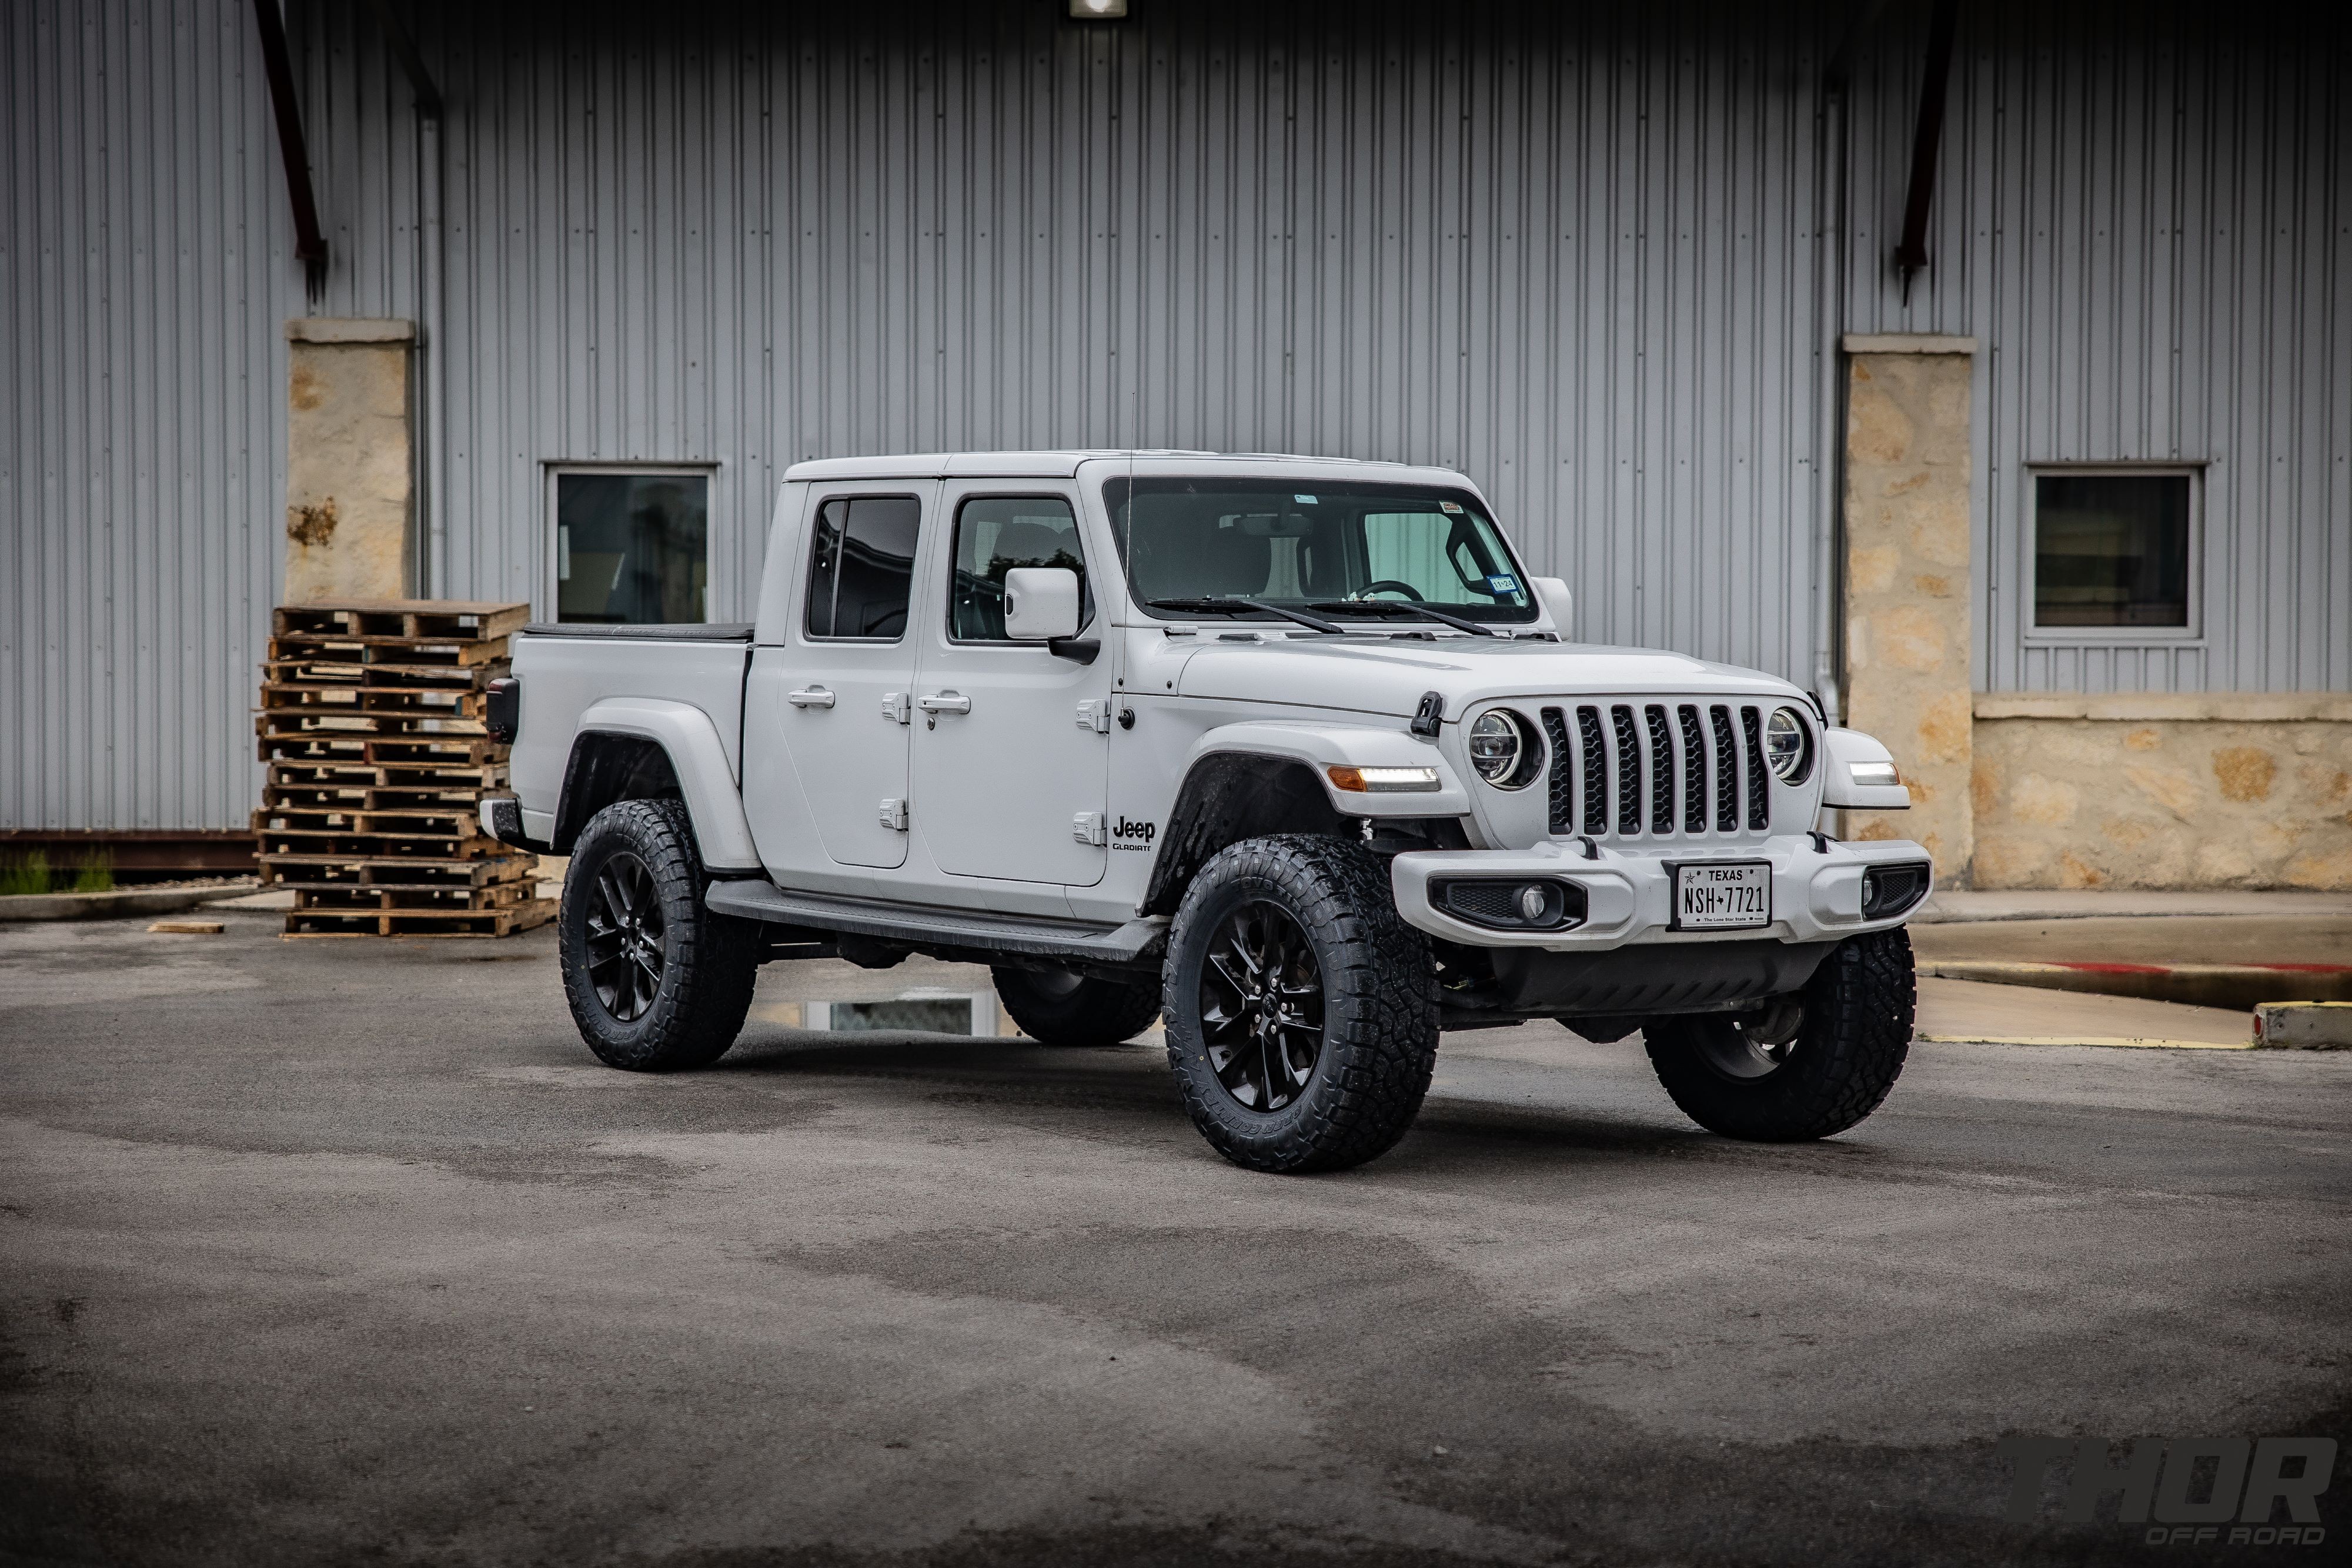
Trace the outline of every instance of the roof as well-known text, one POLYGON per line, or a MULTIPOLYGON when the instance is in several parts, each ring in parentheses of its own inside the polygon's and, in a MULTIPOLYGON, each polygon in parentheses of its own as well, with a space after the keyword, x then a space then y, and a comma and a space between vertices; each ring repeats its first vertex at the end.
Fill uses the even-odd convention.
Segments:
POLYGON ((1382 477, 1407 482, 1461 484, 1463 477, 1447 469, 1364 459, 1270 453, 1223 453, 1168 449, 1098 449, 899 455, 819 459, 792 465, 783 475, 785 482, 927 477, 1008 476, 1074 476, 1081 465, 1094 461, 1131 461, 1140 472, 1182 471, 1204 463, 1219 465, 1258 464, 1325 470, 1384 469, 1382 477))

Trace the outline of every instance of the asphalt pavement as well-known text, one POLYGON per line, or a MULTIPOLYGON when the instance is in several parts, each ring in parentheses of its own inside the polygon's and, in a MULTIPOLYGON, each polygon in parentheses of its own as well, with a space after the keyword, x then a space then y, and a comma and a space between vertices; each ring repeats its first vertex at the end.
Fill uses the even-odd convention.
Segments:
POLYGON ((0 1561, 83 1563, 1049 1564, 2344 1562, 2352 1531, 2352 1456, 2320 1504, 2326 1537, 2309 1547, 2151 1546, 2137 1524, 2063 1521, 2053 1489, 2032 1523, 2010 1523, 2006 1437, 2352 1436, 2352 1054, 1920 1043, 1887 1105, 1853 1133, 1815 1145, 1744 1146, 1692 1127, 1657 1088, 1637 1040, 1595 1046, 1549 1024, 1447 1038, 1418 1128, 1386 1159, 1336 1176, 1271 1178, 1228 1167, 1190 1129, 1157 1043, 1059 1051, 1005 1036, 804 1030, 812 1001, 948 998, 985 988, 984 972, 917 961, 888 971, 774 965, 742 1042, 713 1070, 667 1079, 611 1072, 586 1055, 563 1009, 550 929, 504 942, 280 941, 268 912, 226 912, 223 936, 153 936, 137 921, 0 927, 0 1561))

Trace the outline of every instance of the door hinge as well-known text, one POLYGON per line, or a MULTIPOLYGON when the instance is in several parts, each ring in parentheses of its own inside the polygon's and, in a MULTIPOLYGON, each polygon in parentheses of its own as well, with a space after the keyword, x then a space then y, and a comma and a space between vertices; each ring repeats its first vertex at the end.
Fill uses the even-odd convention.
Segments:
POLYGON ((900 798, 885 798, 880 801, 878 814, 880 824, 889 830, 903 831, 908 829, 909 815, 908 801, 900 798))
POLYGON ((1075 814, 1072 820, 1074 842, 1100 848, 1107 843, 1107 830, 1104 813, 1082 811, 1075 814))
POLYGON ((1106 699, 1087 699, 1076 703, 1075 721, 1078 727, 1087 728, 1101 734, 1108 734, 1112 721, 1112 705, 1106 699))
POLYGON ((893 691, 885 693, 881 704, 882 711, 886 718, 901 725, 908 725, 912 712, 908 693, 893 691))

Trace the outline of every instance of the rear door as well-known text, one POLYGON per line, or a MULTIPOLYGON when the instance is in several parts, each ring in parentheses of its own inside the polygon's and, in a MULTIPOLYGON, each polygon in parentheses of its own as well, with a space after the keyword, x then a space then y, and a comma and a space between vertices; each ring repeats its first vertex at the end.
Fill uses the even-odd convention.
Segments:
POLYGON ((774 680, 761 683, 754 721, 773 724, 804 797, 818 842, 761 843, 772 871, 825 870, 827 864, 895 869, 907 860, 910 702, 916 648, 909 624, 913 584, 926 518, 936 484, 898 482, 816 487, 803 542, 806 560, 793 634, 774 680))
MULTIPOLYGON (((1107 858, 1104 831, 1113 651, 1108 645, 1091 665, 1003 636, 1003 590, 1006 571, 1017 567, 1066 567, 1086 577, 1088 563, 1076 520, 1077 491, 1068 480, 950 481, 940 500, 941 568, 929 574, 919 615, 913 773, 917 827, 940 871, 959 875, 1087 887, 1102 880, 1107 858)), ((1103 628, 1089 622, 1079 636, 1099 639, 1103 628)))

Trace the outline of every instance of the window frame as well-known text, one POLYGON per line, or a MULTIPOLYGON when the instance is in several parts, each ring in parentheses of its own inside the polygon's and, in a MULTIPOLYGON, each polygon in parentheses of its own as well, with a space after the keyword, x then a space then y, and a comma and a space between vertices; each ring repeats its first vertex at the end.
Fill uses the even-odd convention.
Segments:
POLYGON ((560 483, 564 476, 700 477, 706 482, 704 619, 699 624, 715 624, 714 609, 722 598, 721 551, 718 549, 719 476, 719 463, 688 461, 673 463, 542 459, 544 521, 541 542, 543 551, 540 618, 549 624, 596 624, 593 622, 562 623, 560 569, 560 483))
POLYGON ((2204 644, 2204 464, 2194 460, 2158 462, 2032 462, 2022 466, 2025 489, 2019 576, 2022 586, 2020 622, 2023 642, 2033 646, 2114 648, 2199 646, 2204 644), (2046 625, 2038 622, 2039 482, 2044 477, 2184 477, 2189 484, 2185 586, 2186 624, 2178 627, 2046 625))
MULTIPOLYGON (((817 491, 812 486, 803 531, 803 549, 797 568, 799 589, 793 612, 796 635, 804 643, 829 645, 897 646, 905 643, 916 623, 926 535, 922 532, 927 497, 913 491, 891 489, 817 491), (817 525, 824 507, 835 501, 849 502, 871 499, 908 500, 918 506, 916 552, 910 559, 908 609, 903 631, 895 637, 846 636, 835 633, 818 634, 812 630, 809 600, 814 585, 814 559, 817 525)), ((838 570, 835 582, 837 609, 838 570)))
POLYGON ((940 575, 942 590, 940 628, 947 643, 961 648, 1046 651, 1044 643, 1010 639, 962 638, 955 632, 955 580, 962 517, 967 505, 976 501, 1003 500, 1058 500, 1070 509, 1082 565, 1081 620, 1077 632, 1082 636, 1099 613, 1099 599, 1091 591, 1097 570, 1087 549, 1081 497, 1066 490, 1033 487, 1014 489, 968 490, 956 492, 944 549, 944 566, 940 575))

